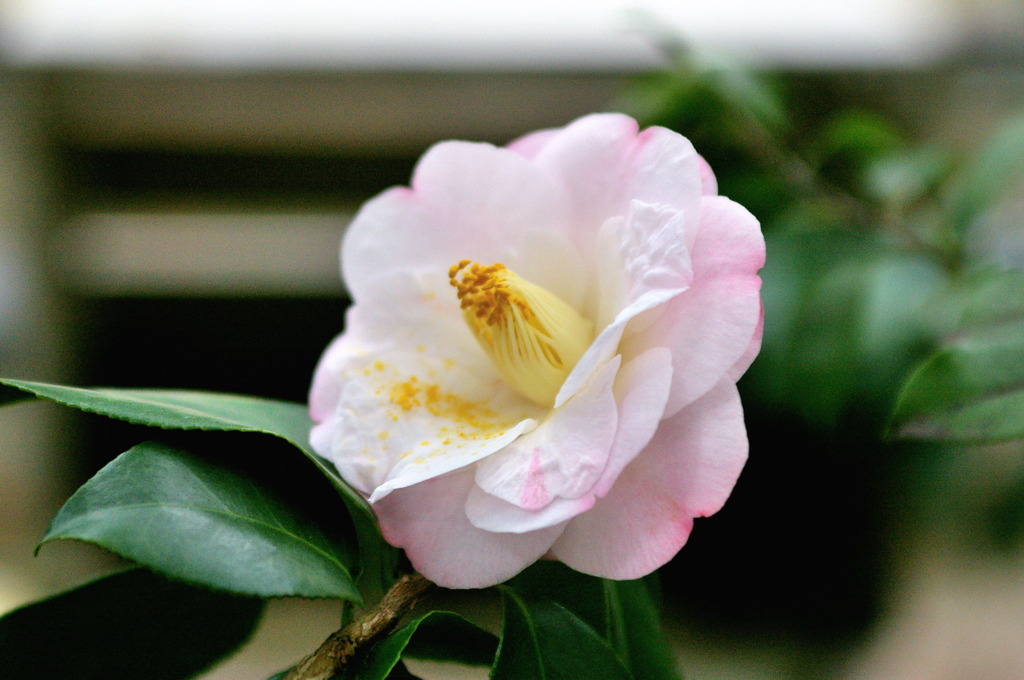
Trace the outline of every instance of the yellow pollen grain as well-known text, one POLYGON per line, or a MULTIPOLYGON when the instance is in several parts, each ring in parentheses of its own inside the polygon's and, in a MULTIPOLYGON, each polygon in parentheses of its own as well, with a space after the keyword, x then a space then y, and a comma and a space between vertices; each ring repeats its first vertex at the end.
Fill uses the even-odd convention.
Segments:
POLYGON ((372 365, 375 370, 379 372, 384 371, 385 367, 384 361, 379 360, 375 360, 372 365))
MULTIPOLYGON (((394 384, 390 388, 390 402, 404 411, 409 411, 415 408, 422 408, 433 417, 455 423, 458 427, 458 437, 469 438, 462 430, 481 433, 507 428, 511 423, 499 419, 498 414, 484 405, 444 391, 439 385, 421 381, 414 375, 405 380, 394 384)), ((442 437, 451 430, 445 426, 440 429, 442 437)), ((399 420, 398 414, 392 414, 391 419, 395 421, 399 420)), ((427 446, 429 441, 420 443, 427 446)))

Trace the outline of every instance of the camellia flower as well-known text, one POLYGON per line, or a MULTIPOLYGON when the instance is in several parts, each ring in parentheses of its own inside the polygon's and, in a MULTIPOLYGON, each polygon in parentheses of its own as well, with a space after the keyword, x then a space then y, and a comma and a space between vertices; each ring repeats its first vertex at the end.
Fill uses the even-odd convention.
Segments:
POLYGON ((343 240, 342 267, 354 304, 348 311, 346 331, 325 350, 311 389, 312 444, 374 506, 385 540, 404 549, 416 570, 444 587, 483 587, 504 581, 541 557, 555 558, 580 571, 617 580, 648 574, 674 556, 688 538, 695 517, 713 514, 724 504, 746 460, 747 442, 736 382, 757 353, 761 337, 760 278, 765 246, 758 223, 743 207, 717 194, 712 171, 684 137, 661 127, 638 132, 636 121, 622 115, 591 115, 560 129, 535 132, 503 148, 467 142, 443 142, 430 149, 417 165, 411 187, 389 189, 362 207, 343 240))

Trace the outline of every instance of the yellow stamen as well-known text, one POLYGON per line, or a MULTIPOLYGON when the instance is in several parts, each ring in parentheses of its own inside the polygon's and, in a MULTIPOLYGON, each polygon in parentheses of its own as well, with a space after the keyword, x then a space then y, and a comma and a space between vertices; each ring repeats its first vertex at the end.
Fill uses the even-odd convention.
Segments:
POLYGON ((519 393, 543 406, 551 406, 564 380, 593 340, 593 325, 565 302, 543 288, 523 279, 500 263, 485 266, 464 259, 449 269, 450 284, 456 289, 465 321, 506 382, 519 393))

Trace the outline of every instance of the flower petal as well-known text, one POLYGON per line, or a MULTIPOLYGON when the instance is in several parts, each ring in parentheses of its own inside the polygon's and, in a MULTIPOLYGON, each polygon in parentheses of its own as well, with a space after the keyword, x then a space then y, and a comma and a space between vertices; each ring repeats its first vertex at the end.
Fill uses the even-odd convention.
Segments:
POLYGON ((480 350, 470 332, 462 322, 461 313, 452 295, 440 300, 432 291, 443 280, 447 286, 447 278, 440 272, 416 276, 406 271, 396 271, 381 275, 375 301, 350 307, 346 315, 346 330, 329 345, 317 365, 310 393, 310 415, 315 422, 325 421, 336 410, 346 368, 354 361, 360 364, 359 371, 369 355, 375 357, 394 350, 430 352, 444 359, 459 357, 462 367, 480 376, 497 376, 492 364, 480 350))
POLYGON ((735 377, 748 366, 759 346, 763 312, 760 299, 760 279, 757 274, 765 259, 764 241, 757 222, 743 207, 723 197, 706 197, 702 206, 701 227, 692 254, 694 276, 690 289, 670 301, 641 333, 623 339, 624 351, 640 352, 655 346, 669 347, 673 355, 673 387, 666 413, 671 415, 709 390, 727 375, 735 377))
POLYGON ((644 333, 642 339, 645 345, 668 346, 673 355, 673 384, 665 414, 671 416, 715 386, 748 351, 761 318, 760 285, 759 276, 721 278, 695 283, 692 288, 669 302, 664 312, 644 333))
POLYGON ((671 353, 665 348, 654 348, 629 362, 619 371, 614 388, 615 397, 618 407, 618 427, 606 467, 593 491, 598 497, 606 496, 622 471, 650 441, 657 429, 664 413, 670 390, 672 373, 671 353))
POLYGON ((365 354, 354 352, 339 367, 338 379, 342 386, 329 433, 317 431, 313 442, 320 454, 333 461, 344 478, 375 501, 395 490, 472 464, 499 450, 535 426, 535 420, 544 410, 512 392, 493 371, 480 373, 440 353, 392 350, 365 354))
POLYGON ((690 256, 684 245, 685 216, 682 212, 663 205, 655 205, 634 201, 626 218, 608 220, 601 230, 598 243, 599 250, 598 277, 601 289, 600 297, 591 313, 601 331, 567 378, 556 398, 556 408, 562 405, 580 389, 595 369, 619 350, 620 341, 628 323, 642 313, 659 306, 686 290, 692 278, 690 256))
POLYGON ((730 199, 718 196, 704 197, 701 206, 700 228, 692 252, 694 275, 699 279, 729 275, 755 275, 765 264, 765 243, 758 220, 742 206, 730 199))
MULTIPOLYGON (((606 465, 592 489, 578 498, 556 498, 543 508, 531 510, 500 499, 477 487, 470 493, 466 514, 475 526, 492 531, 526 532, 560 523, 590 509, 598 497, 605 496, 625 466, 647 445, 657 428, 668 396, 671 379, 671 355, 665 348, 656 348, 635 359, 618 371, 614 386, 614 394, 617 407, 617 427, 606 465)), ((539 452, 535 452, 527 473, 526 488, 531 488, 537 496, 545 480, 541 466, 539 452)), ((567 448, 561 455, 574 455, 576 448, 567 448)), ((565 408, 575 403, 581 395, 568 403, 565 408)), ((537 430, 522 439, 535 436, 537 430)), ((499 456, 492 456, 490 461, 496 461, 499 456)))
POLYGON ((711 167, 702 156, 698 155, 698 166, 700 173, 702 192, 704 196, 710 196, 717 195, 718 191, 717 180, 711 167))
MULTIPOLYGON (((447 142, 433 146, 417 165, 411 189, 397 188, 385 192, 363 206, 348 229, 342 249, 342 272, 356 303, 372 301, 381 288, 380 277, 395 271, 447 273, 449 267, 464 258, 488 264, 501 261, 513 269, 530 256, 525 239, 535 233, 567 234, 568 201, 563 188, 532 164, 513 152, 486 144, 447 142)), ((433 293, 441 295, 447 283, 445 279, 433 293)), ((547 280, 534 282, 548 288, 547 280)))
MULTIPOLYGON (((604 470, 616 431, 617 409, 612 388, 621 358, 615 357, 601 368, 578 394, 560 408, 553 411, 537 428, 508 445, 504 450, 477 464, 476 482, 482 491, 528 511, 539 511, 558 498, 579 499, 590 491, 604 470)), ((479 505, 472 503, 466 508, 471 521, 479 527, 499 531, 517 531, 511 522, 499 525, 487 524, 479 505)))
POLYGON ((723 382, 674 417, 662 422, 651 442, 623 472, 609 493, 588 512, 573 518, 552 548, 552 555, 578 571, 613 579, 632 579, 646 575, 672 558, 685 543, 691 531, 694 517, 711 515, 719 509, 730 493, 746 460, 748 447, 738 393, 731 382, 723 382))
POLYGON ((469 495, 466 507, 466 513, 471 524, 478 528, 491 532, 521 534, 535 531, 562 524, 566 521, 592 508, 596 500, 595 495, 589 494, 577 499, 556 498, 543 508, 536 510, 529 510, 505 501, 487 493, 475 485, 469 495))
POLYGON ((374 505, 384 538, 393 545, 404 548, 413 566, 431 581, 448 588, 476 588, 489 586, 507 580, 544 555, 564 528, 560 525, 524 534, 494 533, 475 528, 466 517, 464 507, 469 490, 474 484, 472 470, 465 470, 427 480, 414 486, 397 490, 374 505))
POLYGON ((533 159, 549 142, 552 139, 560 133, 560 129, 550 128, 531 132, 508 143, 505 147, 529 159, 533 159))
POLYGON ((759 317, 759 319, 749 346, 745 352, 729 370, 727 373, 727 378, 735 382, 744 374, 758 354, 761 348, 763 333, 763 324, 764 318, 763 305, 759 317))
POLYGON ((629 117, 617 114, 596 114, 579 119, 548 138, 534 158, 535 163, 561 181, 569 190, 580 240, 592 239, 594 230, 610 216, 627 214, 631 200, 667 205, 683 211, 687 221, 687 246, 691 246, 699 215, 701 177, 696 153, 688 140, 668 129, 653 127, 638 133, 637 123, 629 117))

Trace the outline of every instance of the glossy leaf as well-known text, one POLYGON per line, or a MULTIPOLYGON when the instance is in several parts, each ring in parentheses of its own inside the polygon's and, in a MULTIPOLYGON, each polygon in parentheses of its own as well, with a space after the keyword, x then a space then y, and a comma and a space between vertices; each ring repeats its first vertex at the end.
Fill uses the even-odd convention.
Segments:
POLYGON ((262 602, 173 582, 141 569, 113 575, 17 610, 0 619, 0 679, 53 678, 63 680, 111 680, 117 678, 145 678, 149 680, 179 680, 197 674, 244 643, 257 624, 262 610, 262 602))
POLYGON ((0 380, 2 399, 11 400, 15 389, 77 409, 133 423, 170 429, 203 430, 262 433, 282 438, 300 449, 331 481, 346 503, 356 528, 360 553, 360 585, 365 595, 372 596, 383 592, 392 579, 398 553, 381 539, 372 511, 364 499, 341 479, 332 465, 316 454, 308 444, 308 433, 311 425, 305 405, 236 395, 193 391, 146 389, 80 388, 16 380, 0 380))
POLYGON ((592 628, 563 606, 549 600, 538 600, 522 598, 511 589, 503 588, 504 618, 502 637, 492 674, 492 680, 567 680, 581 678, 592 680, 632 680, 634 676, 628 671, 607 641, 592 628))
POLYGON ((263 597, 297 596, 360 599, 344 561, 352 561, 347 547, 327 539, 313 524, 301 517, 245 477, 170 446, 152 442, 140 444, 112 461, 77 491, 56 516, 43 540, 75 539, 94 543, 154 570, 185 581, 242 594, 263 597))
POLYGON ((944 300, 947 314, 956 314, 956 324, 947 318, 942 324, 949 324, 950 340, 921 364, 910 377, 901 394, 894 415, 894 430, 906 437, 963 441, 996 441, 1024 437, 1024 275, 1010 271, 982 275, 970 281, 966 291, 954 291, 944 300))
POLYGON ((563 607, 589 626, 605 640, 635 677, 647 680, 677 680, 680 676, 662 630, 658 612, 647 581, 612 581, 575 572, 564 565, 553 561, 542 561, 532 566, 514 579, 510 584, 517 594, 529 601, 549 600, 563 607))
POLYGON ((910 378, 900 398, 894 417, 896 432, 906 437, 966 441, 995 441, 1024 437, 1024 322, 1007 327, 972 334, 940 350, 928 359, 910 378))
POLYGON ((676 669, 676 664, 661 624, 659 611, 651 592, 651 583, 645 579, 630 581, 604 581, 606 597, 609 604, 610 618, 620 624, 614 632, 615 638, 614 645, 636 678, 647 680, 678 680, 682 676, 676 669))
POLYGON ((493 663, 497 646, 497 639, 491 634, 479 628, 460 616, 451 612, 434 611, 413 620, 375 645, 361 661, 337 676, 338 680, 386 680, 401 666, 401 658, 407 657, 489 666, 493 663))
POLYGON ((509 584, 520 597, 530 600, 550 600, 566 608, 605 638, 611 639, 609 634, 612 626, 609 622, 608 602, 606 598, 604 580, 572 570, 560 562, 543 560, 532 565, 514 578, 509 584))

